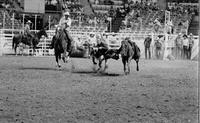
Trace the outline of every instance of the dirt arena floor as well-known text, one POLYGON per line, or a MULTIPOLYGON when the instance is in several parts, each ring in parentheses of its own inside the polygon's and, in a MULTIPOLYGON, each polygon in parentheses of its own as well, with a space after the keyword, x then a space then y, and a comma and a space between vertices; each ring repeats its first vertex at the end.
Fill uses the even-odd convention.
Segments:
POLYGON ((74 58, 67 64, 63 64, 63 68, 60 70, 56 69, 54 57, 40 57, 4 56, 0 58, 0 123, 198 123, 197 118, 198 105, 197 104, 197 61, 191 61, 187 60, 183 61, 175 61, 147 60, 141 59, 140 64, 140 71, 136 72, 136 66, 134 61, 132 61, 131 68, 131 74, 126 77, 123 73, 123 67, 121 61, 116 61, 112 60, 108 61, 109 66, 106 72, 102 74, 93 73, 91 60, 87 59, 74 58))

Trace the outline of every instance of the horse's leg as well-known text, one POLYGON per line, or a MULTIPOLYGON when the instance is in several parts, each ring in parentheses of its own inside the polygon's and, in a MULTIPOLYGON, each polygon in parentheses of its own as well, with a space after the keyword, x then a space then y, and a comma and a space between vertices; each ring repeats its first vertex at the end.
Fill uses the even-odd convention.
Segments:
POLYGON ((15 56, 17 56, 17 50, 18 44, 16 43, 15 42, 14 47, 15 56))
POLYGON ((62 59, 64 63, 66 62, 65 57, 66 59, 66 52, 65 50, 62 56, 62 59))
POLYGON ((122 57, 122 61, 124 68, 124 72, 126 75, 126 62, 125 58, 122 57))
POLYGON ((59 62, 59 61, 61 58, 61 54, 55 54, 55 56, 58 68, 62 67, 61 66, 59 62))
POLYGON ((105 64, 104 71, 108 68, 107 61, 109 59, 103 59, 105 60, 105 64))
POLYGON ((136 63, 137 67, 136 70, 139 71, 139 67, 138 62, 139 64, 139 59, 136 59, 136 63))
POLYGON ((128 70, 127 74, 130 74, 130 67, 131 59, 133 58, 129 58, 127 62, 128 70))

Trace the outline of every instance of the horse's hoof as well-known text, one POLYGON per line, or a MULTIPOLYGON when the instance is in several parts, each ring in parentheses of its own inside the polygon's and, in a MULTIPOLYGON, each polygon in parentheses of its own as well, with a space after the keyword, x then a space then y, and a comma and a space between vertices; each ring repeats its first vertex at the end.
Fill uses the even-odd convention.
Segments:
POLYGON ((128 72, 125 72, 125 75, 128 75, 128 72))

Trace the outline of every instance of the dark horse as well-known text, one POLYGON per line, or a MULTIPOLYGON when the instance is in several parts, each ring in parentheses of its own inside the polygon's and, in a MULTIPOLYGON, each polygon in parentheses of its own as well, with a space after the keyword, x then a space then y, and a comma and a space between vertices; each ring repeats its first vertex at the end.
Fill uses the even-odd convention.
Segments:
POLYGON ((121 46, 119 50, 120 54, 121 54, 122 60, 124 67, 124 71, 126 75, 129 74, 130 74, 130 63, 133 58, 136 62, 137 66, 136 70, 139 71, 139 67, 138 64, 140 56, 140 51, 139 47, 135 44, 135 42, 126 41, 122 41, 121 44, 121 46), (126 69, 128 66, 128 72, 126 69))
POLYGON ((55 57, 56 59, 57 65, 60 69, 61 65, 59 64, 59 60, 61 60, 61 55, 62 53, 62 57, 64 64, 66 61, 67 63, 66 58, 70 56, 72 51, 71 43, 72 43, 69 38, 67 34, 66 34, 64 29, 59 29, 53 37, 52 39, 54 43, 52 44, 54 48, 55 57))
POLYGON ((35 33, 33 33, 33 37, 30 38, 22 34, 16 35, 13 37, 12 48, 14 49, 15 53, 16 56, 17 54, 17 52, 16 51, 19 44, 22 43, 26 45, 34 47, 33 48, 34 53, 36 48, 36 47, 38 44, 42 35, 45 35, 43 36, 48 37, 46 32, 45 29, 41 29, 39 32, 35 33))

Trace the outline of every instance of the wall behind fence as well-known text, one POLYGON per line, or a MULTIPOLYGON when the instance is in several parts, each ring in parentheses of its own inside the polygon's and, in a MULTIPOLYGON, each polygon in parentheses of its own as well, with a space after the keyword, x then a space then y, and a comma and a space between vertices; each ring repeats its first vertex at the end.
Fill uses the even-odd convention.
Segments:
MULTIPOLYGON (((123 33, 107 33, 87 32, 80 32, 73 31, 71 34, 75 41, 80 45, 87 41, 91 43, 95 43, 96 41, 96 35, 102 35, 110 47, 111 48, 115 49, 120 47, 121 43, 121 41, 125 39, 126 37, 130 37, 130 39, 138 45, 141 50, 141 58, 144 58, 145 55, 144 50, 144 42, 145 38, 149 35, 145 34, 141 34, 123 33)), ((170 54, 174 55, 173 50, 175 47, 175 41, 176 35, 159 35, 151 34, 152 40, 153 38, 151 45, 151 53, 154 59, 155 57, 155 48, 154 44, 157 37, 163 37, 162 44, 163 45, 162 52, 162 57, 166 57, 170 54)), ((6 34, 0 33, 0 40, 1 38, 0 47, 0 55, 5 54, 13 54, 14 52, 12 48, 12 39, 13 35, 11 34, 6 34)), ((49 35, 48 39, 41 39, 41 41, 38 45, 38 52, 42 52, 41 55, 53 55, 53 53, 52 49, 49 48, 50 43, 55 32, 55 30, 49 30, 47 31, 49 35)), ((197 36, 195 36, 194 46, 192 50, 192 58, 196 57, 198 53, 198 47, 199 37, 197 36)), ((25 51, 26 51, 29 53, 31 49, 28 47, 26 47, 25 51)))

